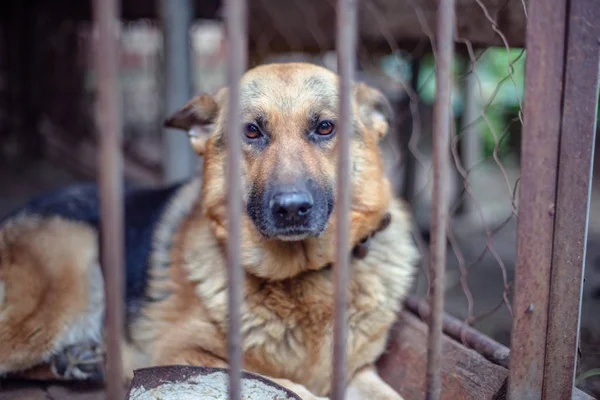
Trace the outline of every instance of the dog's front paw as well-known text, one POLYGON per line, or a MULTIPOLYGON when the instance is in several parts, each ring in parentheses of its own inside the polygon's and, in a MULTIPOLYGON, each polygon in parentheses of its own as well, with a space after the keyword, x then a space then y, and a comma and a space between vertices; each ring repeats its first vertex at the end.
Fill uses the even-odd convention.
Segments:
POLYGON ((295 394, 296 394, 303 400, 330 400, 330 398, 328 397, 323 397, 317 396, 312 393, 303 387, 299 388, 294 388, 297 390, 293 390, 295 394))
POLYGON ((291 390, 303 400, 330 400, 330 398, 328 397, 323 397, 317 396, 315 395, 303 386, 301 385, 294 385, 293 387, 289 388, 291 390))
POLYGON ((267 378, 280 385, 286 388, 294 393, 303 400, 330 400, 330 397, 321 397, 315 395, 307 389, 304 385, 293 382, 287 379, 268 378, 267 378))
POLYGON ((62 350, 51 359, 50 364, 51 369, 55 376, 60 379, 73 380, 90 380, 99 381, 103 380, 104 358, 100 344, 90 342, 73 345, 67 347, 62 350))

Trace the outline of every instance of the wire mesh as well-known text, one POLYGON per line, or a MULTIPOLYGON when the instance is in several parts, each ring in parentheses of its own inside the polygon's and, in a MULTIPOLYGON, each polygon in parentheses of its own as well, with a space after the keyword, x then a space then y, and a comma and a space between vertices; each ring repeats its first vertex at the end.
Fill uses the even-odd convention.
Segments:
MULTIPOLYGON (((470 10, 470 20, 477 18, 477 35, 465 28, 466 11, 457 5, 456 55, 453 65, 452 99, 453 121, 450 148, 453 167, 447 173, 450 221, 447 232, 448 254, 446 259, 447 279, 445 287, 446 311, 504 344, 509 345, 512 316, 512 284, 516 254, 516 229, 518 202, 520 139, 523 118, 522 114, 525 52, 519 24, 508 26, 502 20, 503 7, 510 7, 511 17, 524 23, 527 16, 526 4, 521 2, 499 5, 492 2, 477 1, 475 11, 470 10)), ((424 257, 414 293, 423 297, 427 295, 430 283, 427 274, 429 231, 432 197, 432 127, 435 86, 435 8, 426 2, 404 2, 406 17, 418 22, 417 28, 398 27, 405 21, 394 17, 394 6, 384 2, 366 1, 360 3, 357 77, 383 90, 396 108, 397 124, 382 145, 387 170, 397 194, 410 202, 416 224, 415 238, 424 257), (414 35, 399 33, 403 28, 414 35), (412 191, 406 187, 412 181, 412 191)), ((255 63, 294 60, 316 62, 335 70, 335 54, 331 45, 331 14, 335 9, 333 2, 295 2, 290 6, 274 6, 269 0, 262 0, 253 7, 267 10, 267 20, 255 20, 251 28, 251 59, 255 63), (300 13, 307 25, 304 30, 288 22, 286 15, 300 13)))
MULTIPOLYGON (((521 24, 511 28, 504 20, 497 22, 509 7, 513 21, 523 19, 527 12, 521 4, 504 6, 488 1, 479 1, 477 12, 471 10, 466 17, 459 3, 457 7, 457 52, 454 64, 452 101, 456 124, 451 143, 453 168, 448 173, 448 195, 451 200, 445 310, 506 344, 510 325, 510 293, 515 242, 516 192, 518 185, 518 136, 520 132, 524 50, 508 47, 519 42, 522 32, 521 24), (472 44, 474 35, 463 28, 465 19, 481 19, 476 28, 484 31, 478 44, 472 44), (473 154, 464 154, 466 138, 477 145, 473 154), (461 122, 468 104, 471 110, 470 123, 461 122), (502 47, 483 47, 480 42, 491 41, 502 47), (469 82, 470 92, 463 89, 469 82), (472 160, 465 166, 464 158, 472 160)), ((389 1, 359 1, 356 78, 371 84, 384 92, 396 109, 396 123, 381 146, 388 174, 398 196, 403 194, 407 180, 414 180, 414 192, 409 200, 417 226, 415 237, 424 255, 422 266, 428 263, 429 214, 431 210, 432 110, 435 76, 433 47, 436 6, 433 2, 406 1, 396 6, 389 1)), ((123 102, 123 144, 126 179, 140 183, 158 183, 162 174, 161 125, 165 107, 161 94, 164 83, 161 60, 164 55, 161 25, 157 20, 121 21, 120 85, 123 102)), ((249 66, 267 62, 298 60, 314 62, 337 71, 335 52, 336 1, 249 1, 249 66)), ((193 92, 211 92, 227 84, 224 21, 194 20, 188 41, 193 51, 193 92)), ((53 29, 48 52, 56 55, 67 54, 67 38, 75 34, 80 80, 81 113, 73 113, 92 119, 97 80, 91 56, 91 28, 90 24, 65 21, 53 29)), ((41 122, 55 160, 67 161, 60 145, 77 143, 82 149, 81 160, 70 160, 75 169, 83 169, 91 178, 95 167, 82 168, 97 138, 93 131, 63 124, 69 120, 59 113, 45 112, 41 122), (77 137, 76 143, 57 136, 60 131, 77 137)), ((426 297, 428 284, 426 267, 422 269, 413 293, 426 297)), ((66 82, 69 75, 75 76, 67 62, 56 64, 56 81, 66 82)), ((61 88, 48 88, 48 95, 71 97, 61 88)), ((87 126, 85 118, 79 125, 87 126)))
MULTIPOLYGON (((514 274, 519 166, 519 146, 522 122, 523 77, 525 49, 509 47, 517 41, 519 26, 511 30, 497 21, 503 7, 488 2, 477 2, 478 14, 494 35, 496 46, 485 46, 459 25, 456 35, 457 51, 453 68, 453 90, 452 97, 454 120, 451 148, 453 168, 447 173, 451 220, 448 232, 449 252, 447 261, 446 306, 447 311, 506 344, 510 336, 511 306, 511 282, 514 274)), ((418 229, 417 240, 424 255, 429 238, 432 180, 432 108, 435 86, 435 53, 432 48, 435 7, 427 9, 427 3, 407 2, 406 6, 420 26, 413 31, 420 35, 404 37, 396 32, 400 29, 390 22, 394 15, 387 3, 368 1, 361 4, 359 39, 359 69, 356 76, 382 89, 393 102, 396 109, 397 123, 390 135, 382 145, 387 170, 398 195, 402 195, 408 180, 414 180, 414 192, 409 199, 418 229), (378 30, 378 45, 374 44, 369 31, 378 30), (365 20, 374 21, 367 29, 365 20)), ((336 69, 331 43, 331 24, 325 23, 335 6, 331 3, 295 2, 288 12, 270 8, 269 0, 262 0, 261 5, 268 11, 272 26, 253 36, 252 58, 254 63, 302 59, 336 69), (305 41, 297 32, 298 26, 288 26, 285 15, 299 12, 306 18, 305 41)), ((423 270, 414 292, 425 297, 428 288, 427 273, 423 270)), ((522 19, 526 18, 525 3, 511 4, 511 12, 522 19)))

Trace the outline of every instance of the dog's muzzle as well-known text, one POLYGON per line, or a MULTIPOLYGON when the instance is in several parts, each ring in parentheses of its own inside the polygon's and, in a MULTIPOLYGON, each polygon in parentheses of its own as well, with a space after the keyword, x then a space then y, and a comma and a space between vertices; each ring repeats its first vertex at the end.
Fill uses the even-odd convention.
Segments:
POLYGON ((274 193, 269 202, 271 212, 276 223, 283 226, 288 225, 304 225, 309 218, 313 205, 313 199, 311 195, 308 191, 297 191, 293 190, 291 191, 274 193))
POLYGON ((267 237, 289 241, 302 240, 307 237, 320 235, 325 229, 333 207, 332 193, 311 180, 289 183, 270 184, 264 192, 254 194, 249 200, 247 207, 249 215, 260 232, 267 237))

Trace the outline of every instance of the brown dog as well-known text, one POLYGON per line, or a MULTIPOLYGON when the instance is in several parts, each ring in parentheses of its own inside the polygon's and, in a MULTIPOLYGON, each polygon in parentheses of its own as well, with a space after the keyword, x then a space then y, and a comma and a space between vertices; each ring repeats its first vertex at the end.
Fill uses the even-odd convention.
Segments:
MULTIPOLYGON (((338 99, 338 77, 330 71, 307 63, 268 64, 248 71, 240 81, 243 127, 242 194, 246 212, 242 219, 242 263, 245 273, 244 303, 242 309, 242 342, 244 368, 268 377, 308 399, 329 395, 332 363, 333 289, 331 266, 334 259, 334 220, 336 169, 336 119, 338 99)), ((167 125, 188 131, 193 148, 204 157, 204 178, 160 190, 127 189, 125 219, 127 258, 127 339, 125 356, 127 371, 148 365, 185 364, 227 367, 227 276, 224 250, 227 239, 226 187, 225 183, 227 88, 215 94, 196 97, 166 121, 167 125)), ((87 367, 100 342, 103 295, 98 258, 97 192, 94 186, 78 186, 39 198, 8 218, 0 229, 0 372, 14 372, 45 363, 51 376, 77 380, 94 375, 96 369, 87 367)), ((383 170, 378 141, 386 134, 392 113, 382 93, 363 84, 355 84, 353 91, 354 126, 351 139, 351 239, 356 248, 350 268, 347 359, 348 395, 354 398, 401 399, 377 374, 373 365, 384 349, 388 332, 411 285, 418 256, 410 235, 411 220, 400 202, 394 199, 383 170), (370 238, 368 253, 364 251, 364 238, 370 238)), ((40 374, 39 367, 29 374, 40 374)))

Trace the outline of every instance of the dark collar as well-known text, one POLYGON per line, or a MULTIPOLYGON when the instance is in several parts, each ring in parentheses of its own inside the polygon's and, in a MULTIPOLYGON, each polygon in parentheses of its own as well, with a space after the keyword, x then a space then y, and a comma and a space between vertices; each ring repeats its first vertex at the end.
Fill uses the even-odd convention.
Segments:
MULTIPOLYGON (((352 249, 351 254, 353 258, 358 259, 364 259, 368 255, 371 239, 378 233, 386 229, 390 225, 391 221, 391 213, 386 213, 383 217, 377 229, 361 239, 352 249)), ((322 268, 332 268, 332 263, 328 263, 322 268)))

